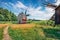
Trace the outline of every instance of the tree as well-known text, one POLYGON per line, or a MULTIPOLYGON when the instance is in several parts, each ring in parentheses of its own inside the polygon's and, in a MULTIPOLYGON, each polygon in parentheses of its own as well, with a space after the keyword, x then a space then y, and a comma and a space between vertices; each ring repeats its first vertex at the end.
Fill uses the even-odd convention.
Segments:
POLYGON ((0 21, 17 21, 17 16, 13 13, 12 12, 7 10, 7 9, 0 8, 0 21))

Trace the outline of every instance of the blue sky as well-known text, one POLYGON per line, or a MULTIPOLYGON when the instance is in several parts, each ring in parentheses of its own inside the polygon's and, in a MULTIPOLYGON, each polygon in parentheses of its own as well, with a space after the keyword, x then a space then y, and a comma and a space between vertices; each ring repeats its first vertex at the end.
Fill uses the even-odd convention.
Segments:
MULTIPOLYGON (((0 0, 0 7, 2 7, 9 10, 9 11, 11 11, 17 15, 22 12, 25 12, 25 10, 27 10, 27 14, 30 14, 30 16, 28 17, 28 19, 47 20, 50 19, 52 15, 54 14, 54 11, 53 11, 54 9, 46 7, 44 5, 41 4, 44 3, 47 4, 47 2, 52 3, 53 4, 56 0, 0 0), (46 2, 46 1, 48 1, 46 2)), ((58 5, 60 2, 59 0, 55 4, 57 4, 58 5)))

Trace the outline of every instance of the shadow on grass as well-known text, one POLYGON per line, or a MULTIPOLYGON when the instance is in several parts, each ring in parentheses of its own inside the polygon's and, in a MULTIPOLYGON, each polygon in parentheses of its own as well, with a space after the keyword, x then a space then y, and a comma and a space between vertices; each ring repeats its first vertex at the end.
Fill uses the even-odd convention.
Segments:
POLYGON ((43 28, 44 33, 46 37, 51 38, 53 38, 60 39, 60 29, 54 29, 48 28, 50 29, 45 29, 43 28))

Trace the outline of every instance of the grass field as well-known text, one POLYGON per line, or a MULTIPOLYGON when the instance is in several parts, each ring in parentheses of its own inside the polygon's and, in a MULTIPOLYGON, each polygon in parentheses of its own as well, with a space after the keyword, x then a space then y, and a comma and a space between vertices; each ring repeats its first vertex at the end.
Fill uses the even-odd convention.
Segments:
POLYGON ((9 30, 9 34, 13 40, 38 40, 42 39, 43 40, 42 36, 39 35, 37 29, 36 31, 36 27, 35 29, 33 26, 28 28, 27 27, 25 28, 26 27, 21 28, 23 27, 15 28, 10 27, 9 30))
POLYGON ((7 22, 5 23, 4 21, 4 23, 0 21, 1 22, 0 25, 0 33, 1 37, 0 35, 0 40, 3 38, 3 28, 9 26, 8 32, 10 36, 12 39, 13 40, 60 40, 60 25, 56 25, 54 28, 54 22, 52 21, 32 21, 27 24, 17 24, 16 20, 15 22, 7 22))
POLYGON ((0 28, 0 40, 2 40, 3 36, 3 30, 4 29, 0 28))
POLYGON ((21 25, 17 25, 13 27, 13 24, 9 29, 9 34, 13 40, 60 40, 60 27, 55 26, 57 27, 50 26, 44 25, 46 26, 42 25, 38 25, 34 24, 36 25, 32 24, 34 25, 33 27, 30 23, 31 26, 28 25, 30 24, 25 24, 21 25), (26 25, 27 25, 27 26, 26 27, 26 25))
POLYGON ((2 40, 3 36, 3 30, 5 26, 0 24, 0 40, 2 40))
POLYGON ((17 24, 19 22, 17 21, 0 21, 0 24, 17 24))

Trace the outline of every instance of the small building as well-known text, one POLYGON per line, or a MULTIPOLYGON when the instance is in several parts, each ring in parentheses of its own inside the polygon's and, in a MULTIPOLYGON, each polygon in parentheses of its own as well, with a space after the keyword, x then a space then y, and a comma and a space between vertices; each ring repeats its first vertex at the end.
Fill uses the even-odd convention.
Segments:
POLYGON ((23 12, 19 13, 18 18, 18 23, 21 24, 26 24, 27 22, 27 16, 29 16, 29 14, 27 14, 27 9, 24 14, 23 12))
POLYGON ((26 13, 25 15, 22 11, 22 13, 19 13, 18 18, 18 23, 21 24, 25 24, 27 20, 27 18, 26 13))

